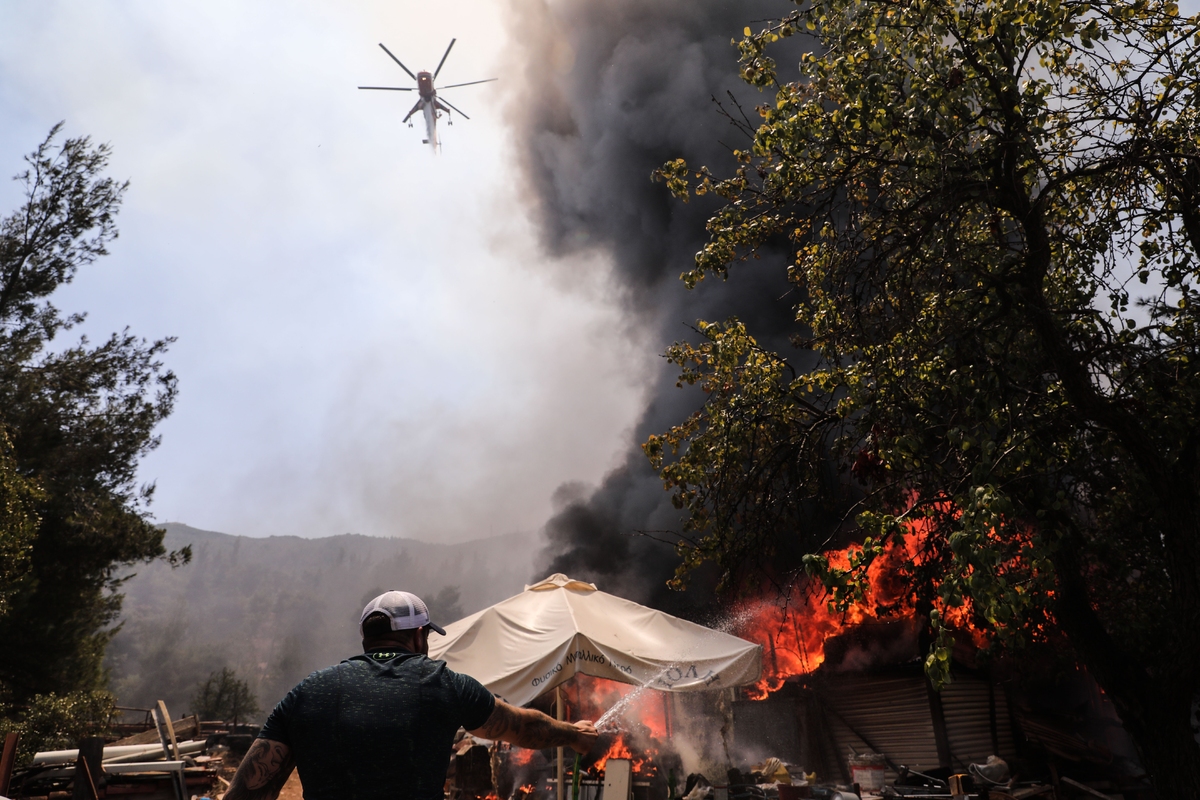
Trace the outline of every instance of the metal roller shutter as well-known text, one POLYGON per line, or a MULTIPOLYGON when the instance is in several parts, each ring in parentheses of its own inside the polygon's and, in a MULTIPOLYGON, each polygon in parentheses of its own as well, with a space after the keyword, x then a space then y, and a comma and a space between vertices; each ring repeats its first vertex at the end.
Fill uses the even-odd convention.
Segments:
POLYGON ((987 682, 972 676, 955 676, 954 681, 942 690, 941 698, 953 764, 956 768, 965 769, 968 763, 982 763, 992 753, 1008 760, 1016 756, 1015 745, 1005 695, 1000 689, 991 694, 992 688, 987 682), (993 742, 991 696, 995 697, 995 721, 997 742, 993 742))
MULTIPOLYGON (((827 718, 840 755, 844 759, 852 750, 861 753, 871 750, 884 754, 896 765, 902 764, 920 770, 936 768, 939 762, 925 680, 921 677, 844 676, 831 680, 818 699, 826 708, 827 718)), ((889 768, 888 780, 894 780, 896 776, 889 768)))

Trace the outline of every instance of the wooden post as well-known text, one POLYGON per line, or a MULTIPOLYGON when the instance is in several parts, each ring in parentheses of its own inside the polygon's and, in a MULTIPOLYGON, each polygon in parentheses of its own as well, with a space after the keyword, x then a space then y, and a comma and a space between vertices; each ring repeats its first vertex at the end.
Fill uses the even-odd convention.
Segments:
POLYGON ((6 735, 0 755, 0 797, 8 794, 12 773, 15 765, 16 753, 19 742, 19 733, 11 732, 6 735))
MULTIPOLYGON (((179 761, 179 750, 170 716, 164 701, 158 700, 154 717, 156 726, 166 759, 179 761)), ((174 774, 173 786, 178 800, 187 800, 186 781, 182 769, 174 774)))
MULTIPOLYGON (((565 795, 564 790, 564 747, 557 747, 557 800, 564 800, 565 795)), ((556 718, 559 722, 564 720, 564 711, 562 697, 561 686, 555 686, 555 695, 556 718)))
POLYGON ((79 741, 72 796, 73 800, 98 800, 98 789, 97 785, 103 774, 101 765, 103 754, 104 740, 99 737, 87 737, 79 741))
POLYGON ((674 701, 673 693, 668 692, 661 692, 664 712, 664 727, 666 739, 670 743, 673 739, 673 719, 672 708, 674 701))
POLYGON ((991 737, 993 755, 1000 756, 1000 748, 997 707, 996 694, 996 687, 989 674, 988 688, 989 690, 989 726, 991 737))
POLYGON ((927 676, 925 681, 934 734, 935 742, 939 759, 939 767, 947 769, 952 768, 952 751, 950 746, 943 705, 939 694, 927 676))
POLYGON ((172 760, 180 760, 179 750, 173 723, 164 701, 158 700, 157 704, 166 732, 169 738, 171 749, 169 755, 172 760))

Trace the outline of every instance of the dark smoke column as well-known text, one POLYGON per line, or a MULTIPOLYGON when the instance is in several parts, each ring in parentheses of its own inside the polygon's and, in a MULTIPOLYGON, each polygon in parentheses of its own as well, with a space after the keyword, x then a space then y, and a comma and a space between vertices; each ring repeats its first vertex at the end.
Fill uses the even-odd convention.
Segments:
MULTIPOLYGON (((671 341, 687 338, 696 319, 723 319, 736 313, 762 341, 781 348, 790 319, 784 270, 755 261, 732 283, 707 282, 689 292, 678 278, 706 239, 705 222, 716 206, 695 201, 685 205, 670 198, 664 186, 650 182, 650 173, 670 158, 685 157, 690 164, 708 164, 721 173, 733 163, 728 149, 749 144, 719 113, 712 100, 732 91, 748 111, 772 98, 738 81, 736 50, 730 43, 749 24, 786 13, 793 6, 784 2, 720 2, 708 0, 513 0, 511 20, 521 83, 510 105, 521 165, 545 248, 557 257, 597 247, 611 254, 631 320, 652 330, 653 346, 661 353, 671 341)), ((699 394, 676 389, 674 370, 664 362, 623 463, 588 497, 567 486, 559 491, 560 510, 544 527, 548 541, 537 576, 553 570, 596 581, 607 591, 674 611, 695 603, 664 588, 677 563, 673 548, 634 532, 679 530, 679 516, 638 446, 648 436, 684 419, 700 402, 699 394)))

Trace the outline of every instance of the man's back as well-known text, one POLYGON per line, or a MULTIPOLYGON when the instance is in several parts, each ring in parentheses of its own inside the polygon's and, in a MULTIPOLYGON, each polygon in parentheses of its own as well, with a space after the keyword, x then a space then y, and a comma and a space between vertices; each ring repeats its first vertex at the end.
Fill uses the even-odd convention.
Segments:
POLYGON ((429 618, 427 605, 415 594, 394 590, 383 593, 366 605, 358 621, 365 654, 309 676, 279 703, 242 761, 224 800, 276 800, 293 769, 298 766, 306 800, 440 800, 454 735, 460 726, 481 736, 535 749, 568 746, 584 754, 598 741, 592 722, 563 723, 535 710, 517 708, 493 697, 476 679, 448 670, 444 662, 427 659, 429 632, 447 633, 429 618))
POLYGON ((475 679, 448 670, 443 662, 400 650, 376 650, 311 674, 280 702, 262 729, 261 737, 283 743, 290 748, 303 783, 306 800, 361 799, 441 800, 453 737, 460 726, 469 730, 481 727, 493 711, 495 700, 475 679))

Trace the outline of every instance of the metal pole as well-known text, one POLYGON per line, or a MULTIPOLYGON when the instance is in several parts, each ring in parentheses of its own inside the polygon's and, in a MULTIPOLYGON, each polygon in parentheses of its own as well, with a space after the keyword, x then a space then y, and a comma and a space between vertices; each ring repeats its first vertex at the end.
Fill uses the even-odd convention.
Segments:
MULTIPOLYGON (((557 747, 557 800, 564 800, 564 747, 557 747)), ((555 695, 556 717, 557 721, 564 721, 564 713, 561 690, 560 686, 555 686, 555 695)))

